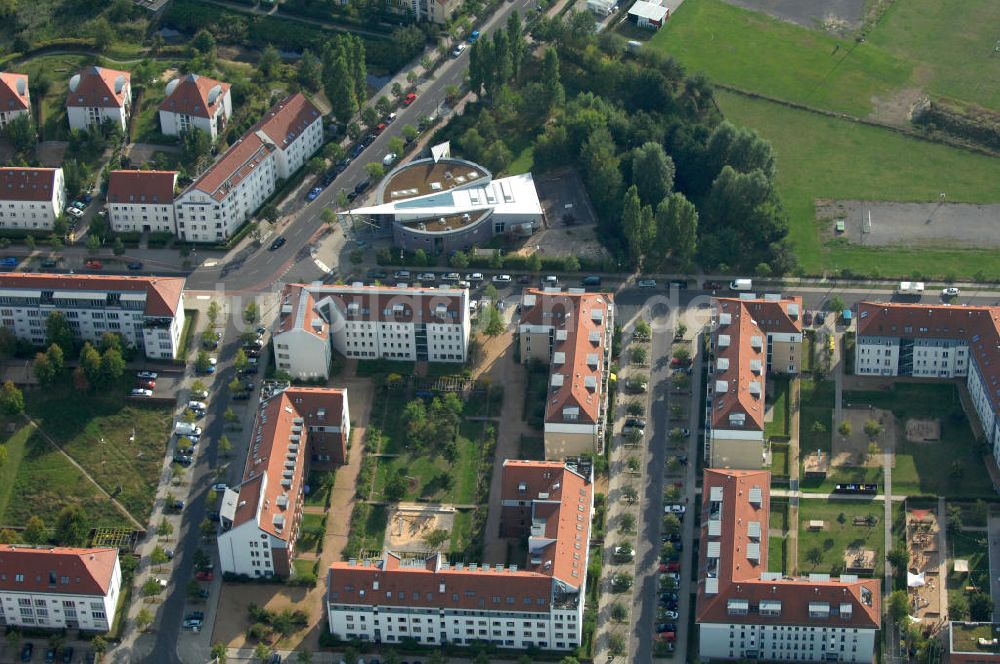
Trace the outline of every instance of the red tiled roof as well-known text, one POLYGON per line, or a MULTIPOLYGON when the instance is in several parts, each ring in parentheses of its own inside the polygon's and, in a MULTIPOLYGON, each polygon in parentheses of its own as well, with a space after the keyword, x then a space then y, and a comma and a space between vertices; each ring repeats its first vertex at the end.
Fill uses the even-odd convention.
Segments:
POLYGON ((613 323, 613 295, 600 293, 548 292, 538 289, 526 289, 522 301, 521 326, 551 327, 557 331, 552 348, 554 353, 563 353, 564 363, 557 363, 553 357, 551 375, 562 375, 562 386, 554 387, 550 376, 545 422, 571 422, 594 424, 599 423, 602 400, 603 375, 607 336, 613 323), (564 420, 564 409, 578 407, 579 414, 576 420, 564 420), (592 378, 593 388, 586 386, 587 377, 592 378), (592 312, 600 312, 600 319, 595 319, 592 312), (566 338, 559 340, 560 329, 566 338), (596 364, 589 362, 596 358, 596 364))
POLYGON ((726 430, 738 426, 731 423, 730 415, 745 415, 745 420, 740 429, 762 431, 764 427, 764 406, 767 336, 749 314, 744 303, 737 300, 721 299, 718 301, 720 324, 713 333, 714 353, 712 372, 709 377, 712 384, 712 429, 726 430), (715 391, 722 381, 728 384, 725 393, 715 391), (726 324, 721 323, 725 314, 730 315, 730 322, 726 324), (751 393, 751 384, 760 390, 757 394, 751 393), (720 361, 729 365, 726 369, 719 369, 720 361), (751 367, 751 363, 760 367, 755 372, 751 367), (755 339, 761 343, 758 348, 753 343, 755 339))
POLYGON ((1 545, 0 550, 0 590, 13 592, 46 593, 103 596, 108 594, 118 557, 117 548, 97 548, 31 547, 23 545, 1 545))
POLYGON ((66 103, 67 107, 89 107, 115 108, 124 106, 126 98, 126 90, 129 86, 131 73, 94 66, 85 69, 72 77, 66 103), (74 79, 78 81, 74 88, 74 79))
POLYGON ((593 488, 590 481, 561 462, 543 461, 526 461, 506 459, 503 464, 501 483, 501 499, 505 501, 532 501, 532 518, 545 523, 544 534, 541 538, 532 537, 529 541, 528 570, 551 575, 571 587, 580 588, 586 575, 585 562, 587 557, 593 488), (543 539, 553 541, 534 551, 533 546, 536 542, 541 544, 543 539), (533 558, 540 561, 536 564, 530 563, 533 558), (520 491, 522 485, 526 490, 520 491))
POLYGON ((0 169, 0 200, 9 201, 51 201, 53 197, 53 188, 55 184, 55 176, 57 169, 53 168, 4 167, 0 169))
POLYGON ((161 104, 158 110, 206 118, 213 117, 222 103, 226 93, 230 88, 230 84, 195 74, 190 74, 171 82, 168 87, 174 83, 174 88, 161 104), (217 85, 218 91, 209 96, 217 85))
POLYGON ((975 360, 995 412, 1000 412, 1000 307, 931 305, 861 302, 858 306, 857 324, 858 328, 857 336, 900 337, 919 339, 933 339, 940 338, 962 340, 968 345, 970 353, 975 360))
POLYGON ((202 174, 190 187, 210 195, 217 201, 221 201, 249 174, 273 151, 272 147, 264 142, 254 132, 248 132, 228 149, 225 154, 202 174))
POLYGON ((400 606, 484 611, 488 610, 548 613, 551 606, 552 577, 534 572, 484 566, 458 568, 444 563, 439 553, 423 561, 403 562, 394 553, 386 552, 380 561, 334 562, 329 567, 327 582, 327 598, 330 603, 372 606, 400 606))
POLYGON ((286 303, 292 307, 290 313, 282 313, 279 318, 279 332, 286 332, 296 327, 301 312, 302 322, 297 328, 312 334, 322 339, 326 339, 329 333, 327 324, 315 309, 315 302, 309 289, 304 284, 287 284, 282 294, 283 308, 286 303), (319 321, 314 327, 313 321, 319 321))
POLYGON ((0 72, 0 112, 23 110, 29 110, 29 100, 28 75, 10 72, 0 72))
POLYGON ((322 116, 319 110, 301 93, 296 93, 286 98, 270 109, 264 117, 249 131, 262 130, 274 142, 277 147, 283 150, 309 127, 314 122, 322 116))
POLYGON ((699 557, 699 578, 696 616, 699 623, 832 626, 876 629, 880 626, 879 580, 847 577, 842 580, 777 577, 761 577, 767 571, 768 537, 770 498, 770 473, 766 471, 705 469, 702 496, 701 543, 699 557), (763 600, 781 601, 780 616, 762 615, 757 609, 763 600), (829 618, 810 616, 810 603, 827 602, 831 610, 829 618), (745 600, 752 609, 744 615, 730 615, 729 600, 745 600), (714 543, 720 545, 714 576, 709 576, 709 549, 714 543), (719 535, 709 535, 710 521, 719 521, 719 535), (755 560, 748 555, 753 545, 759 546, 759 554, 755 560), (840 605, 850 605, 850 615, 846 617, 840 613, 840 605), (760 529, 760 537, 751 537, 750 523, 760 529), (707 592, 709 580, 717 585, 717 592, 707 592), (759 502, 751 502, 751 493, 760 494, 759 502))
POLYGON ((243 474, 244 481, 239 488, 239 500, 233 522, 233 528, 255 519, 259 528, 277 538, 287 541, 294 536, 292 520, 298 509, 297 503, 302 493, 307 449, 308 427, 323 422, 338 426, 342 423, 344 392, 338 388, 290 388, 267 400, 258 411, 251 433, 250 447, 243 474), (286 468, 291 444, 298 444, 299 448, 291 469, 286 468), (284 515, 285 524, 280 530, 276 526, 274 520, 277 515, 284 515), (278 498, 283 495, 287 496, 287 505, 278 505, 278 498), (290 479, 290 487, 282 486, 282 480, 290 479), (291 436, 298 436, 298 443, 292 443, 291 436), (266 491, 262 503, 260 491, 266 491), (263 480, 265 472, 267 479, 265 488, 263 480), (318 411, 325 409, 321 419, 318 411))
POLYGON ((109 203, 128 204, 171 204, 174 196, 174 187, 176 183, 178 173, 174 171, 140 170, 115 170, 110 173, 107 195, 109 203))
POLYGON ((179 308, 184 284, 184 278, 131 276, 48 274, 42 273, 5 273, 0 276, 0 288, 42 290, 95 291, 130 292, 143 291, 147 295, 144 313, 148 316, 174 316, 179 308))

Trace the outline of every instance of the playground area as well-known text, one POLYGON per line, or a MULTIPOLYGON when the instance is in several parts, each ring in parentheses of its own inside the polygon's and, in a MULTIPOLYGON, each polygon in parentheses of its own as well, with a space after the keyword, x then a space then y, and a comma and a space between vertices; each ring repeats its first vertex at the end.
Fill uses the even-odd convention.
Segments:
POLYGON ((446 548, 450 540, 450 534, 453 528, 456 510, 451 505, 434 504, 400 503, 390 511, 383 549, 401 553, 427 553, 432 549, 425 540, 428 535, 438 530, 448 531, 449 536, 441 546, 446 548))
POLYGON ((832 452, 829 464, 834 468, 847 466, 873 468, 883 466, 883 457, 880 453, 870 454, 870 445, 874 442, 881 450, 888 446, 892 446, 896 438, 896 419, 890 411, 874 408, 844 408, 843 413, 843 421, 849 424, 849 431, 846 436, 840 431, 842 424, 834 422, 832 440, 832 452), (877 422, 882 432, 873 437, 866 430, 866 424, 870 421, 877 422))
POLYGON ((906 512, 906 542, 909 555, 909 567, 907 571, 907 584, 910 603, 910 615, 919 620, 937 623, 945 613, 945 589, 942 585, 941 568, 943 552, 939 551, 940 533, 940 523, 934 509, 912 509, 906 512))
POLYGON ((905 432, 907 442, 940 442, 940 421, 937 419, 927 419, 911 418, 906 421, 905 432))

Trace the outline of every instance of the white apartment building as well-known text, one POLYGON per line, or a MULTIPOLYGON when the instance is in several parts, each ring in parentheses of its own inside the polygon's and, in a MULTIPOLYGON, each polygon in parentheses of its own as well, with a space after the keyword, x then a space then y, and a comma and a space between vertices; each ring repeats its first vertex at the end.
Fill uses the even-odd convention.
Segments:
POLYGON ((0 550, 0 625, 14 627, 52 629, 76 629, 95 632, 107 632, 113 623, 119 597, 121 574, 117 548, 92 548, 35 547, 24 545, 1 545, 0 550))
POLYGON ((770 463, 769 451, 765 437, 764 409, 767 378, 768 373, 797 374, 801 365, 802 327, 801 321, 802 297, 784 297, 768 295, 762 298, 716 298, 708 361, 709 379, 706 384, 705 457, 708 465, 721 468, 760 468, 770 463))
POLYGON ((857 375, 903 376, 941 379, 964 378, 977 416, 996 459, 1000 460, 1000 342, 1000 307, 956 306, 863 302, 858 305, 855 371, 857 375))
POLYGON ((29 80, 28 75, 10 72, 0 72, 0 129, 4 128, 10 122, 22 115, 30 115, 30 105, 29 80))
POLYGON ((66 197, 63 172, 61 168, 1 167, 0 172, 0 229, 51 230, 66 205, 66 197))
POLYGON ((193 129, 201 130, 209 134, 214 142, 225 127, 232 114, 232 104, 229 84, 191 73, 181 78, 174 79, 167 84, 165 91, 165 98, 159 108, 159 118, 162 134, 175 136, 193 129))
POLYGON ((107 202, 108 216, 112 229, 118 232, 165 232, 176 234, 173 200, 178 175, 177 171, 132 170, 117 170, 110 173, 107 194, 107 202))
POLYGON ((522 363, 535 359, 547 363, 551 366, 544 423, 545 459, 558 459, 602 452, 605 432, 610 361, 614 323, 613 294, 588 293, 579 288, 564 292, 554 289, 526 289, 522 297, 521 318, 518 329, 522 363))
POLYGON ((296 378, 327 378, 333 350, 349 358, 462 363, 466 359, 471 327, 469 313, 469 295, 467 289, 365 286, 361 284, 350 285, 290 284, 283 290, 279 316, 273 336, 276 366, 296 378))
POLYGON ((183 291, 184 280, 180 278, 28 273, 5 273, 0 276, 0 324, 14 332, 15 336, 39 347, 45 345, 46 319, 51 312, 58 311, 65 316, 75 335, 84 341, 97 342, 105 332, 119 333, 127 344, 143 350, 148 359, 173 359, 177 352, 184 323, 183 291))
POLYGON ((768 533, 770 498, 770 473, 766 471, 706 469, 704 473, 696 619, 699 629, 699 655, 702 661, 745 660, 806 662, 872 662, 880 623, 880 581, 844 574, 834 579, 828 574, 812 574, 807 577, 788 577, 779 572, 768 572, 768 533))
POLYGON ((327 578, 327 607, 330 630, 336 637, 392 645, 408 639, 433 648, 444 644, 469 645, 484 642, 503 648, 523 649, 572 650, 581 644, 593 494, 590 470, 564 463, 508 460, 504 462, 502 533, 528 538, 528 568, 455 563, 450 565, 440 553, 405 558, 387 551, 379 559, 332 563, 327 578))
POLYGON ((74 75, 70 78, 66 103, 68 121, 71 130, 86 130, 93 125, 100 125, 107 121, 116 124, 125 132, 131 108, 131 100, 130 73, 96 66, 91 66, 74 75))
POLYGON ((196 242, 222 242, 236 232, 276 190, 279 179, 286 179, 301 167, 323 145, 322 115, 304 95, 296 93, 275 106, 198 179, 175 199, 175 211, 178 237, 182 240, 196 242))
POLYGON ((301 519, 305 483, 311 456, 315 464, 344 464, 350 432, 349 404, 346 390, 296 387, 280 392, 262 404, 255 417, 242 483, 224 492, 220 516, 223 532, 218 536, 217 543, 223 572, 256 577, 280 576, 287 577, 291 574, 301 519))

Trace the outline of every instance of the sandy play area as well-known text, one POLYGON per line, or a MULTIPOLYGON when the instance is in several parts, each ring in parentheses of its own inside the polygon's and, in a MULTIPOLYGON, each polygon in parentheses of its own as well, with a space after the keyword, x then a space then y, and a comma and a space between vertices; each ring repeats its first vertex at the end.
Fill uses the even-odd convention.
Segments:
MULTIPOLYGON (((400 503, 389 513, 389 521, 384 542, 384 548, 391 551, 420 553, 428 551, 428 546, 424 539, 431 532, 441 529, 451 532, 454 522, 455 508, 449 505, 434 504, 400 503)), ((444 547, 450 543, 446 540, 444 547)))
POLYGON ((929 419, 920 419, 915 418, 907 420, 905 425, 906 439, 909 442, 940 442, 940 422, 937 418, 929 419))

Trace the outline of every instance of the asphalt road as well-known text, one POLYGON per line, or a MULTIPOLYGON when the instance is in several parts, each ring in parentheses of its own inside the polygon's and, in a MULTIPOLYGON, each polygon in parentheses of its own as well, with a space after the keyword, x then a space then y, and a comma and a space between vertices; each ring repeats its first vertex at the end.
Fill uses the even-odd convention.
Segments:
MULTIPOLYGON (((239 267, 227 266, 232 258, 228 257, 212 267, 200 267, 188 277, 187 288, 197 290, 215 290, 220 283, 226 291, 264 291, 282 278, 300 260, 312 237, 324 224, 320 215, 324 207, 336 208, 337 193, 342 189, 351 192, 358 183, 367 178, 365 167, 367 163, 378 162, 389 152, 388 141, 401 134, 402 127, 407 124, 417 126, 419 117, 437 115, 445 98, 445 90, 451 85, 462 86, 469 58, 467 49, 460 57, 451 59, 437 69, 434 79, 418 84, 417 99, 408 107, 399 107, 395 121, 319 195, 317 199, 296 211, 295 218, 282 229, 280 235, 288 241, 284 246, 274 251, 261 247, 244 259, 239 267)), ((517 0, 503 3, 494 15, 480 31, 483 36, 489 36, 500 26, 505 26, 508 15, 516 9, 524 16, 527 10, 535 6, 535 0, 517 0)))

